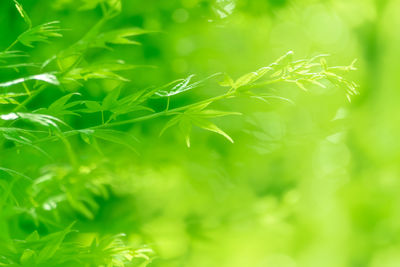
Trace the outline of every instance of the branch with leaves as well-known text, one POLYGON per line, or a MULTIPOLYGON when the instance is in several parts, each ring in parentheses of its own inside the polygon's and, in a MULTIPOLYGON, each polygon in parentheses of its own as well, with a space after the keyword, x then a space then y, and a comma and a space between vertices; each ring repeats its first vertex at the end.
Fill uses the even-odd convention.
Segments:
POLYGON ((341 88, 349 100, 358 93, 356 83, 345 78, 347 72, 355 70, 354 61, 348 66, 327 66, 326 54, 306 59, 295 60, 291 51, 268 65, 235 79, 226 74, 217 73, 196 81, 194 74, 161 86, 140 90, 120 96, 129 80, 119 72, 137 67, 120 59, 109 62, 86 62, 84 53, 94 48, 109 49, 114 45, 135 45, 139 43, 131 38, 150 32, 137 28, 117 29, 102 33, 103 25, 121 11, 120 0, 84 0, 81 9, 91 9, 100 6, 104 16, 81 39, 41 63, 29 62, 28 53, 13 50, 18 43, 28 49, 40 43, 48 43, 51 38, 61 38, 60 22, 49 22, 35 27, 20 2, 13 0, 17 10, 28 27, 9 47, 0 53, 0 69, 15 69, 17 74, 21 69, 36 70, 30 75, 0 82, 0 142, 9 144, 2 147, 0 153, 10 153, 11 149, 32 148, 51 160, 51 156, 41 144, 58 140, 65 146, 71 165, 67 167, 55 164, 52 168, 48 168, 42 176, 33 178, 29 175, 4 167, 0 167, 0 177, 6 177, 0 184, 0 217, 7 225, 10 214, 26 214, 37 225, 44 225, 52 233, 42 237, 35 231, 21 241, 11 236, 0 237, 0 251, 5 251, 0 259, 0 265, 27 266, 56 266, 60 264, 87 266, 91 264, 113 266, 122 266, 136 258, 143 259, 144 264, 150 262, 151 249, 145 248, 133 248, 124 244, 122 235, 93 237, 90 246, 68 241, 65 236, 74 235, 72 222, 57 230, 63 205, 89 220, 93 219, 99 207, 95 198, 108 198, 107 173, 96 169, 80 169, 69 139, 75 135, 102 153, 97 141, 101 140, 127 146, 135 152, 134 139, 128 132, 116 130, 122 125, 130 125, 163 117, 170 118, 160 131, 160 135, 176 125, 182 133, 187 147, 191 146, 191 134, 193 126, 218 134, 233 143, 233 139, 213 122, 214 118, 241 114, 240 110, 217 110, 212 107, 215 102, 244 97, 268 103, 271 98, 289 102, 293 101, 276 94, 270 94, 268 88, 273 84, 282 83, 293 84, 305 92, 309 86, 341 88), (189 93, 194 89, 204 86, 207 82, 216 80, 213 86, 223 87, 223 93, 193 100, 187 104, 171 108, 176 96, 189 93), (101 102, 82 95, 80 90, 89 80, 117 80, 121 86, 103 89, 109 92, 101 102), (56 89, 63 95, 47 106, 30 109, 29 104, 38 96, 50 89, 56 89), (98 116, 97 124, 84 128, 74 128, 67 123, 70 117, 85 121, 88 116, 98 116), (152 99, 162 100, 165 106, 161 108, 149 105, 152 99), (75 92, 66 92, 65 88, 74 84, 75 92), (73 257, 74 262, 65 262, 73 257))

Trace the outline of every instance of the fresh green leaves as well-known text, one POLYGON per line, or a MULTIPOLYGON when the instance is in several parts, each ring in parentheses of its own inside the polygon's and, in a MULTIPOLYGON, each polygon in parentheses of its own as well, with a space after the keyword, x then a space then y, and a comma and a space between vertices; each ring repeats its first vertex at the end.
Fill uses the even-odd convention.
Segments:
MULTIPOLYGON (((305 91, 310 86, 328 87, 332 85, 347 88, 349 94, 357 94, 355 83, 345 79, 342 73, 354 70, 354 62, 349 66, 330 67, 323 56, 294 61, 292 53, 288 53, 271 64, 233 79, 226 74, 220 85, 224 88, 216 88, 211 78, 220 77, 220 72, 199 80, 192 74, 159 87, 137 88, 129 83, 128 74, 122 72, 138 67, 114 57, 113 50, 103 54, 97 53, 106 49, 117 48, 121 45, 139 45, 135 37, 150 32, 139 28, 109 29, 105 23, 121 10, 121 0, 80 0, 80 8, 85 10, 97 8, 103 16, 82 38, 62 51, 57 52, 42 64, 32 63, 26 52, 10 50, 18 41, 24 50, 41 42, 49 42, 52 38, 61 37, 61 30, 57 21, 35 26, 19 2, 14 0, 15 6, 28 27, 6 51, 0 52, 0 70, 22 72, 15 78, 6 78, 0 84, 0 108, 0 155, 14 155, 24 161, 20 166, 22 170, 8 166, 0 167, 0 205, 6 212, 0 212, 0 225, 5 233, 0 239, 0 266, 123 266, 140 257, 146 265, 151 259, 152 252, 149 248, 135 249, 125 244, 124 235, 102 235, 96 233, 89 237, 73 232, 72 220, 77 219, 81 225, 92 220, 94 225, 103 212, 101 203, 114 193, 115 172, 112 166, 115 162, 108 152, 125 147, 124 153, 140 153, 135 130, 141 130, 137 125, 143 121, 152 121, 165 117, 169 118, 160 134, 175 126, 189 148, 196 128, 215 133, 233 143, 233 138, 219 126, 218 118, 240 114, 236 105, 227 106, 225 111, 216 102, 246 96, 266 101, 273 98, 287 100, 269 91, 253 91, 277 82, 292 83, 305 91), (188 98, 181 102, 176 101, 176 96, 190 93, 207 85, 212 86, 211 94, 188 98), (16 235, 6 227, 15 221, 8 219, 22 215, 27 219, 19 223, 28 225, 16 235), (33 156, 40 155, 37 166, 28 162, 33 156), (33 72, 39 65, 40 73, 33 72), (32 233, 28 235, 27 229, 32 229, 32 233)), ((142 128, 149 135, 154 133, 149 129, 155 126, 150 123, 142 128)))
POLYGON ((63 75, 63 82, 67 83, 70 82, 78 82, 82 80, 86 81, 90 79, 104 79, 117 80, 123 82, 128 82, 129 80, 116 73, 116 72, 129 70, 137 67, 138 66, 128 64, 121 60, 116 61, 108 63, 97 63, 90 66, 80 67, 74 68, 69 71, 63 75))
POLYGON ((18 41, 24 45, 29 47, 33 47, 33 43, 38 42, 44 42, 48 43, 48 39, 52 37, 62 37, 62 34, 58 33, 60 32, 59 21, 54 21, 46 23, 39 25, 29 29, 25 32, 18 36, 18 41))
POLYGON ((101 112, 104 120, 104 112, 108 112, 111 113, 106 122, 109 122, 116 119, 120 115, 129 113, 137 111, 145 111, 154 112, 154 110, 149 107, 142 105, 142 102, 146 100, 151 95, 143 97, 142 91, 136 94, 129 95, 120 99, 119 98, 120 93, 120 89, 116 88, 109 93, 103 100, 102 102, 92 101, 83 101, 86 107, 87 108, 78 110, 80 112, 86 113, 90 113, 101 112))
POLYGON ((358 94, 357 88, 357 84, 344 78, 339 72, 343 71, 347 72, 351 70, 355 70, 354 61, 348 66, 328 67, 326 59, 327 55, 318 55, 309 59, 293 60, 294 53, 290 51, 268 66, 260 68, 257 71, 248 73, 234 80, 226 74, 223 81, 219 82, 221 86, 232 88, 233 91, 242 92, 248 92, 254 88, 261 87, 280 82, 292 83, 304 91, 308 91, 307 86, 316 86, 322 88, 326 88, 329 84, 345 90, 346 96, 350 102, 350 97, 358 94))
POLYGON ((47 109, 45 109, 48 113, 55 116, 74 115, 78 115, 78 114, 70 110, 69 109, 81 103, 81 101, 75 101, 68 103, 67 103, 71 98, 72 96, 77 95, 81 95, 78 93, 72 93, 65 95, 52 103, 47 109))
POLYGON ((189 75, 187 78, 174 81, 158 89, 155 93, 156 96, 161 97, 168 97, 176 95, 190 90, 200 86, 201 85, 207 80, 217 76, 221 74, 222 73, 216 73, 196 82, 190 83, 192 79, 195 75, 189 75), (169 86, 173 86, 172 88, 168 89, 169 86))
POLYGON ((110 129, 91 129, 89 130, 79 130, 80 136, 86 143, 90 145, 94 145, 97 150, 98 148, 97 139, 99 139, 117 144, 124 146, 128 148, 133 152, 138 153, 133 144, 137 142, 137 139, 132 135, 128 133, 123 132, 110 129))
POLYGON ((205 130, 213 132, 218 134, 224 137, 228 140, 233 143, 233 139, 227 134, 217 126, 209 120, 209 119, 231 115, 242 115, 236 112, 231 112, 221 111, 217 110, 205 109, 209 103, 204 104, 206 105, 201 105, 188 109, 184 112, 174 116, 174 117, 167 122, 159 134, 161 135, 169 128, 177 124, 178 124, 181 131, 185 138, 186 144, 190 148, 190 136, 192 128, 192 125, 194 125, 205 130))

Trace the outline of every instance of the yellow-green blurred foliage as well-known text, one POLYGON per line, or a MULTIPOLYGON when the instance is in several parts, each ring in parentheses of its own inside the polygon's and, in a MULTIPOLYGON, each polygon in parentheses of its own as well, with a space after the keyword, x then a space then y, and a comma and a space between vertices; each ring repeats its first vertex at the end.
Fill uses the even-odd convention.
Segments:
MULTIPOLYGON (((165 1, 124 0, 122 14, 113 19, 108 27, 140 27, 154 32, 138 37, 141 46, 122 46, 107 52, 93 51, 89 58, 106 59, 111 56, 123 58, 127 63, 147 66, 127 71, 124 76, 132 80, 125 86, 128 92, 153 85, 159 85, 193 74, 201 78, 217 72, 227 72, 234 78, 267 65, 291 49, 296 59, 329 53, 328 61, 333 65, 348 65, 356 58, 358 71, 349 74, 360 86, 360 94, 349 102, 340 88, 310 88, 308 93, 288 84, 271 87, 277 95, 290 99, 294 104, 274 99, 267 103, 255 100, 229 100, 219 103, 219 107, 241 111, 243 115, 220 119, 219 124, 236 142, 231 144, 221 136, 193 129, 191 149, 187 148, 179 130, 172 128, 159 138, 159 133, 166 120, 160 119, 139 123, 125 128, 133 133, 139 141, 136 146, 137 154, 126 148, 105 143, 101 154, 91 147, 76 147, 82 171, 89 173, 99 166, 108 170, 106 179, 111 179, 112 195, 102 202, 92 219, 83 218, 75 225, 81 232, 126 233, 132 243, 149 244, 157 253, 150 266, 287 267, 389 267, 400 266, 400 74, 400 0, 170 0, 165 1)), ((39 45, 31 50, 32 58, 40 61, 80 38, 100 17, 101 10, 80 11, 71 0, 22 1, 35 24, 53 20, 60 20, 64 37, 49 45, 39 45)), ((10 3, 0 2, 1 47, 6 48, 25 27, 10 3)), ((34 166, 46 166, 43 160, 15 155, 7 157, 1 154, 1 163, 20 167, 22 160, 28 164, 20 171, 43 172, 34 166)), ((172 107, 218 93, 218 87, 212 83, 171 101, 172 107)), ((85 89, 86 94, 100 98, 105 94, 95 84, 85 89)), ((51 142, 51 152, 62 155, 61 146, 51 142)))

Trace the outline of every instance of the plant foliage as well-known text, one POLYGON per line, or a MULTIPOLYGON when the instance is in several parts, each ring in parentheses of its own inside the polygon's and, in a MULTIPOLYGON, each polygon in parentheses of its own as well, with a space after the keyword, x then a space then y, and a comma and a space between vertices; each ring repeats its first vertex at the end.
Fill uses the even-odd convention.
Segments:
POLYGON ((357 85, 345 78, 345 73, 354 69, 354 62, 348 66, 329 66, 325 55, 299 60, 290 52, 269 65, 235 78, 223 73, 217 73, 200 80, 194 74, 164 85, 130 91, 126 90, 127 79, 120 72, 137 67, 120 59, 106 62, 87 62, 83 57, 93 49, 110 49, 120 45, 137 45, 136 36, 149 33, 145 30, 137 28, 117 29, 104 31, 106 23, 121 11, 120 0, 83 0, 80 9, 88 10, 100 7, 104 17, 79 40, 39 64, 32 62, 28 56, 30 49, 42 42, 47 43, 61 37, 62 22, 54 21, 35 26, 21 4, 14 0, 15 7, 27 26, 27 30, 19 35, 14 43, 0 53, 0 68, 15 70, 18 77, 0 82, 0 141, 2 145, 0 152, 2 156, 12 153, 25 153, 27 148, 39 152, 40 157, 48 158, 54 163, 36 167, 41 173, 35 171, 22 173, 4 166, 0 167, 0 266, 144 266, 152 261, 153 251, 144 244, 140 246, 130 246, 124 234, 108 235, 95 234, 85 239, 83 234, 75 230, 74 222, 95 219, 101 200, 109 197, 112 174, 106 169, 96 166, 89 167, 81 165, 71 139, 80 138, 83 143, 92 147, 107 158, 106 152, 102 147, 103 142, 126 146, 136 153, 138 140, 121 126, 136 127, 139 122, 155 120, 162 117, 167 118, 165 125, 159 131, 161 136, 166 130, 175 128, 180 131, 187 146, 191 146, 192 128, 196 127, 219 135, 233 144, 233 138, 218 126, 214 119, 231 115, 242 115, 238 109, 220 110, 215 108, 215 103, 238 98, 250 98, 267 102, 272 98, 292 101, 268 90, 272 84, 291 84, 306 92, 310 86, 325 88, 339 87, 349 99, 357 93, 357 85), (178 97, 206 85, 206 81, 219 88, 222 93, 207 96, 202 99, 194 99, 184 105, 176 106, 174 100, 178 97), (80 88, 93 80, 118 82, 118 86, 108 87, 106 82, 100 84, 106 93, 104 98, 99 100, 81 93, 80 88), (51 142, 61 142, 69 159, 68 163, 54 161, 45 144, 51 142), (31 102, 49 92, 56 91, 58 96, 51 99, 51 103, 32 109, 31 102), (24 217, 31 225, 30 232, 18 230, 12 225, 17 217, 24 217), (37 72, 24 76, 22 70, 30 67, 37 72), (151 104, 155 99, 164 103, 162 108, 151 104), (13 49, 20 42, 22 51, 13 49), (83 127, 71 127, 70 121, 83 127))

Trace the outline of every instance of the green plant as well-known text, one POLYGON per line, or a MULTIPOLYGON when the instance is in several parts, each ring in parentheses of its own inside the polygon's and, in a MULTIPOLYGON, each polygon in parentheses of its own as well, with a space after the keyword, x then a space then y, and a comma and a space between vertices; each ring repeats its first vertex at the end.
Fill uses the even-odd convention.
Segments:
POLYGON ((48 42, 53 38, 63 37, 59 22, 49 22, 35 27, 20 3, 14 0, 15 6, 28 27, 7 49, 0 53, 1 68, 29 74, 0 83, 0 102, 1 106, 0 125, 1 155, 20 153, 22 159, 27 150, 33 150, 51 161, 35 167, 41 171, 22 171, 4 166, 0 168, 0 265, 9 266, 86 266, 123 266, 127 264, 144 266, 151 262, 152 250, 144 246, 134 247, 127 245, 124 235, 102 236, 94 234, 88 238, 83 238, 81 233, 74 231, 74 221, 93 220, 99 208, 99 200, 108 198, 113 175, 106 166, 84 166, 75 148, 81 145, 74 137, 78 137, 88 145, 92 146, 105 157, 102 147, 104 141, 126 146, 136 152, 135 139, 127 129, 121 129, 122 124, 135 127, 136 123, 165 117, 169 119, 160 131, 160 135, 173 126, 178 126, 189 148, 192 126, 216 133, 233 143, 233 139, 214 123, 212 119, 229 115, 241 115, 237 110, 217 110, 212 107, 214 103, 235 98, 249 98, 268 102, 271 98, 290 102, 292 101, 267 90, 270 85, 280 83, 293 84, 306 92, 309 86, 343 88, 348 98, 357 93, 356 84, 348 80, 341 74, 355 69, 354 65, 329 67, 323 54, 309 59, 294 60, 292 51, 269 65, 235 79, 226 74, 218 73, 197 81, 193 75, 160 86, 132 91, 127 90, 125 84, 128 80, 120 72, 137 67, 120 59, 104 62, 88 62, 84 56, 91 49, 108 49, 114 45, 135 45, 139 43, 129 38, 148 33, 146 30, 133 28, 112 30, 103 33, 104 25, 121 11, 120 0, 84 1, 83 9, 93 9, 99 5, 104 17, 78 41, 39 64, 30 62, 27 50, 40 42, 48 42), (171 108, 176 95, 185 94, 198 87, 204 86, 205 81, 220 79, 219 85, 224 91, 220 94, 193 100, 189 103, 171 108), (106 83, 99 83, 106 96, 100 101, 82 93, 79 89, 94 80, 118 82, 110 88, 106 83), (52 142, 60 142, 64 146, 69 162, 57 161, 45 147, 52 142), (36 98, 50 96, 50 103, 39 106, 34 104, 36 98), (13 224, 22 217, 29 228, 13 224), (27 48, 23 51, 13 49, 18 43, 27 48), (152 100, 162 101, 163 106, 153 105, 152 100))

